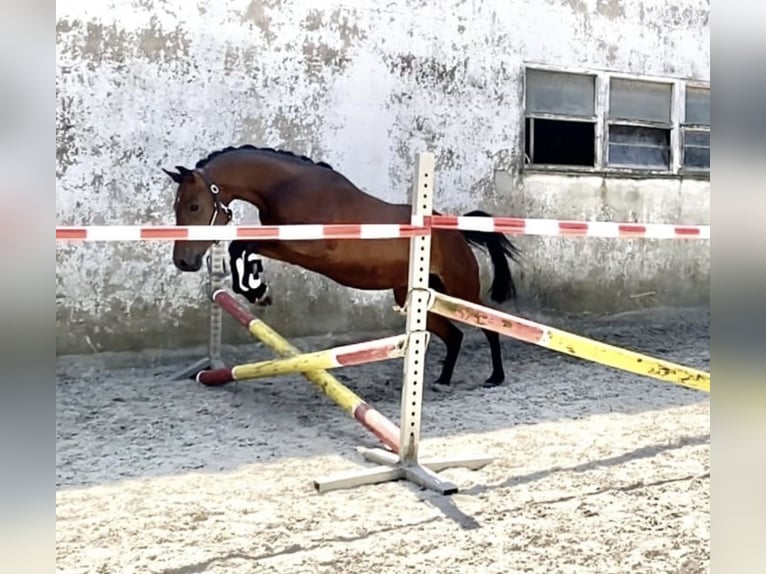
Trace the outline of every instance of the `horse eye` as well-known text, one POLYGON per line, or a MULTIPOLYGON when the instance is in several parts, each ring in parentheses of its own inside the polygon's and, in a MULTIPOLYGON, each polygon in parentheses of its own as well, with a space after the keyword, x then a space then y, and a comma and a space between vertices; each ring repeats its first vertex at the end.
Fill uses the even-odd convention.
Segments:
POLYGON ((189 206, 190 211, 194 212, 198 211, 200 206, 197 204, 193 204, 189 206))

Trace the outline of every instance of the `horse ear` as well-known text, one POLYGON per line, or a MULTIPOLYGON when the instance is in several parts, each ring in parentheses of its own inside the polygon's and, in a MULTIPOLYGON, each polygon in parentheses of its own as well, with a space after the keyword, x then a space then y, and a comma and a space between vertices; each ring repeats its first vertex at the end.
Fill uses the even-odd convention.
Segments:
POLYGON ((179 183, 180 184, 183 179, 183 176, 179 173, 172 172, 162 168, 162 171, 168 175, 175 183, 179 183))
POLYGON ((176 168, 180 174, 184 177, 188 177, 192 176, 192 170, 189 169, 183 166, 176 166, 176 168))

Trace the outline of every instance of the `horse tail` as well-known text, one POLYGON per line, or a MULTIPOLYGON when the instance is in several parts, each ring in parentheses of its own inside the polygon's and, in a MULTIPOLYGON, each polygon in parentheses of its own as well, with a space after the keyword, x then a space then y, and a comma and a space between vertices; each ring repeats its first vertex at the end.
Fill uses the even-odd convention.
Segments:
MULTIPOLYGON (((489 232, 469 230, 460 230, 468 243, 488 251, 494 270, 494 276, 490 291, 490 295, 493 301, 500 303, 517 298, 517 290, 508 262, 508 258, 517 263, 520 263, 521 251, 505 235, 499 232, 489 232)), ((476 210, 463 215, 468 216, 493 217, 492 215, 482 211, 476 210)))

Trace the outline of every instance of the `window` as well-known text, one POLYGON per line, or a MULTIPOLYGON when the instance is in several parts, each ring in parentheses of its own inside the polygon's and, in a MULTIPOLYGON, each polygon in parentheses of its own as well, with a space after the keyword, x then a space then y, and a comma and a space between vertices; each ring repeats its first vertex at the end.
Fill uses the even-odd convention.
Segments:
POLYGON ((530 69, 526 72, 525 153, 531 163, 536 164, 580 166, 594 167, 596 163, 595 144, 596 123, 595 106, 596 80, 595 76, 530 69))
POLYGON ((695 172, 709 173, 710 160, 710 85, 682 80, 598 71, 560 70, 541 65, 525 68, 524 163, 530 167, 571 171, 656 172, 671 174, 695 172))
POLYGON ((671 169, 671 133, 672 83, 657 83, 618 78, 612 78, 610 82, 608 116, 607 165, 621 167, 645 168, 667 170, 671 169))
POLYGON ((710 92, 708 88, 687 87, 685 97, 685 117, 682 126, 683 166, 684 170, 709 170, 710 166, 710 92))

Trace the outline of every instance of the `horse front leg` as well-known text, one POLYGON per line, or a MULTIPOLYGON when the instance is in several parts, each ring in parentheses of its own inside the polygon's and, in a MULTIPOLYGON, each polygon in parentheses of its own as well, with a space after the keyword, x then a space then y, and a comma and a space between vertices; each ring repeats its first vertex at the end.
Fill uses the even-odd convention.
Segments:
POLYGON ((229 244, 230 265, 233 291, 245 297, 250 303, 263 307, 270 306, 273 302, 269 287, 263 278, 264 272, 262 260, 258 252, 258 244, 251 241, 239 241, 235 240, 229 244))

